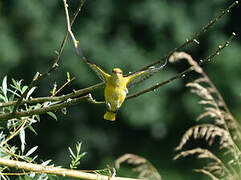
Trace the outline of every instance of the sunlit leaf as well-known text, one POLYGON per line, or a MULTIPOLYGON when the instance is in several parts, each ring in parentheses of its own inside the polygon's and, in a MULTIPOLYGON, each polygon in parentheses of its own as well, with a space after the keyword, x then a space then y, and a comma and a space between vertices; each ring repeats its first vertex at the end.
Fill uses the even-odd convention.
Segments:
POLYGON ((6 98, 7 96, 7 76, 5 76, 2 82, 2 87, 3 93, 5 96, 6 98))
POLYGON ((52 160, 48 160, 42 163, 40 164, 44 166, 45 166, 49 164, 51 161, 52 160))
POLYGON ((26 156, 30 156, 34 151, 35 153, 35 151, 38 147, 39 146, 36 146, 32 148, 26 153, 25 157, 26 156))
POLYGON ((75 160, 76 157, 71 148, 70 147, 68 148, 71 155, 75 160))
POLYGON ((67 81, 70 81, 70 75, 68 71, 67 74, 67 81))
POLYGON ((28 99, 32 93, 33 93, 36 88, 37 87, 34 87, 30 89, 26 96, 26 99, 28 99))
POLYGON ((22 90, 21 91, 22 94, 25 92, 28 87, 29 86, 23 86, 22 90))
POLYGON ((12 78, 12 80, 13 84, 16 89, 20 90, 20 86, 18 84, 15 80, 15 79, 12 78))
POLYGON ((24 152, 25 148, 25 131, 24 127, 21 127, 19 136, 20 138, 21 144, 21 148, 22 154, 24 152))

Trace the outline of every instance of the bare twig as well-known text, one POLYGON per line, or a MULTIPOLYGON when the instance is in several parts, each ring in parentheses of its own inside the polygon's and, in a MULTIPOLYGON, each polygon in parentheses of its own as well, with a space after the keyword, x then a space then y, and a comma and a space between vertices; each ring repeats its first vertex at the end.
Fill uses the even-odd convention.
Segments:
MULTIPOLYGON (((63 176, 64 177, 71 177, 88 180, 109 180, 109 177, 107 176, 102 175, 98 174, 88 173, 82 171, 74 170, 67 169, 63 168, 48 166, 41 165, 37 164, 30 163, 17 161, 15 160, 10 160, 2 158, 0 158, 0 165, 4 166, 11 167, 18 169, 26 170, 31 171, 30 173, 36 172, 41 173, 45 173, 63 176)), ((120 177, 111 177, 111 180, 139 180, 137 179, 120 177)))
MULTIPOLYGON (((31 104, 44 102, 48 101, 52 102, 57 101, 64 101, 70 98, 74 98, 74 97, 88 93, 96 89, 104 86, 104 83, 98 83, 98 84, 82 89, 73 92, 66 95, 54 97, 46 97, 36 98, 28 100, 20 100, 21 98, 16 101, 10 101, 6 103, 0 103, 0 107, 3 107, 10 106, 14 105, 15 108, 22 104, 31 104)), ((181 78, 193 70, 192 68, 189 68, 184 71, 180 73, 179 73, 165 81, 158 83, 155 85, 151 87, 131 95, 127 96, 126 100, 127 99, 129 99, 137 97, 145 93, 150 92, 158 88, 179 78, 181 78)), ((220 45, 216 51, 205 59, 200 61, 199 63, 200 65, 208 61, 209 61, 217 55, 219 55, 220 51, 224 48, 227 47, 235 35, 235 33, 232 33, 232 36, 222 45, 220 45)), ((224 11, 217 17, 213 20, 198 33, 192 38, 195 42, 196 36, 200 36, 205 29, 205 31, 215 23, 224 15, 235 5, 238 3, 236 2, 235 2, 224 11)), ((58 61, 62 52, 67 37, 67 33, 72 32, 68 22, 68 31, 65 36, 64 41, 63 41, 55 62, 55 65, 58 61)), ((78 9, 78 10, 75 14, 73 20, 72 20, 70 25, 72 25, 76 17, 82 6, 84 1, 82 0, 78 9)), ((95 104, 105 104, 102 102, 90 101, 95 104)), ((183 45, 178 48, 175 49, 177 50, 182 48, 186 45, 183 45)), ((52 68, 50 68, 48 72, 51 72, 53 69, 53 65, 52 68)), ((67 15, 69 14, 66 14, 68 20, 69 19, 67 15)), ((38 83, 35 80, 34 83, 38 83)), ((25 98, 25 95, 21 96, 25 98)), ((171 55, 167 55, 166 57, 170 56, 171 55)), ((78 43, 74 43, 77 44, 78 47, 78 43)), ((41 80, 40 78, 38 82, 41 80)), ((65 10, 67 10, 66 7, 65 10)), ((73 40, 74 41, 75 37, 73 40)))
MULTIPOLYGON (((32 104, 44 102, 48 101, 52 102, 57 101, 64 101, 70 98, 73 98, 90 92, 96 89, 104 86, 104 84, 103 82, 83 89, 77 90, 71 93, 65 95, 52 97, 47 97, 35 98, 28 100, 24 100, 19 104, 32 104)), ((151 87, 131 95, 127 96, 126 100, 134 98, 146 93, 149 92, 153 91, 158 88, 175 80, 186 76, 186 75, 192 71, 193 71, 193 67, 190 67, 184 71, 175 75, 167 80, 164 81, 159 83, 151 87)), ((201 65, 214 58, 215 56, 220 54, 221 50, 228 46, 234 37, 236 33, 232 33, 232 34, 228 40, 222 45, 219 45, 216 51, 210 55, 206 58, 202 60, 200 60, 199 65, 201 65)), ((15 105, 17 101, 10 101, 6 103, 0 103, 0 107, 5 107, 15 105)), ((175 57, 175 61, 177 61, 179 57, 175 57)), ((171 58, 174 58, 174 56, 171 56, 171 58)), ((96 103, 99 104, 101 103, 96 103)))
POLYGON ((15 114, 9 113, 0 114, 0 120, 8 120, 10 119, 23 117, 28 116, 39 114, 43 114, 47 112, 54 111, 56 111, 65 107, 72 106, 70 105, 75 105, 85 100, 92 102, 93 100, 90 94, 88 94, 88 95, 73 99, 68 100, 65 102, 53 105, 46 107, 44 107, 37 109, 26 111, 16 112, 15 114))
MULTIPOLYGON (((79 43, 76 39, 73 33, 72 34, 71 26, 69 18, 68 7, 67 1, 65 0, 63 0, 66 14, 67 28, 70 35, 74 43, 75 48, 78 48, 78 43, 79 43)), ((81 0, 82 6, 84 4, 85 0, 81 0)))
MULTIPOLYGON (((127 97, 126 99, 129 99, 134 98, 146 93, 151 92, 158 88, 179 78, 185 77, 186 75, 194 70, 193 67, 189 67, 189 68, 180 73, 177 74, 167 80, 166 80, 162 82, 158 83, 155 85, 151 87, 136 93, 128 96, 127 97)), ((222 50, 229 45, 233 38, 234 38, 235 34, 236 33, 232 33, 232 34, 228 40, 222 45, 219 45, 217 50, 206 58, 202 60, 200 60, 199 65, 201 65, 214 58, 215 56, 220 54, 221 50, 222 50)), ((183 58, 182 56, 178 57, 170 56, 169 61, 174 58, 175 60, 172 61, 177 61, 178 59, 183 58)), ((175 55, 175 52, 172 54, 175 55)))
MULTIPOLYGON (((26 90, 25 91, 17 101, 14 106, 13 112, 11 113, 15 114, 18 108, 22 101, 26 96, 31 89, 35 86, 42 80, 51 74, 51 72, 55 70, 57 68, 59 60, 65 45, 68 35, 68 33, 66 33, 59 50, 57 51, 57 55, 53 63, 48 70, 48 71, 43 74, 37 73, 36 74, 26 90)), ((77 16, 80 11, 84 1, 81 1, 78 7, 70 24, 70 27, 73 24, 77 16)))
MULTIPOLYGON (((189 40, 185 42, 185 43, 169 52, 165 57, 159 58, 161 59, 141 69, 142 70, 149 68, 149 67, 157 64, 160 63, 167 58, 169 58, 174 52, 183 48, 189 44, 193 42, 197 42, 196 38, 197 39, 198 38, 205 32, 210 28, 220 19, 226 14, 230 11, 231 7, 232 8, 239 3, 236 1, 230 5, 226 10, 222 11, 222 13, 212 20, 205 26, 202 29, 202 30, 197 33, 196 34, 196 35, 189 40)), ((132 95, 127 96, 126 100, 127 99, 130 99, 136 97, 137 97, 145 93, 150 92, 174 80, 182 77, 193 70, 194 69, 190 68, 178 74, 167 80, 160 83, 157 83, 156 85, 144 90, 139 92, 132 95)), ((71 27, 68 22, 69 21, 68 8, 67 10, 68 4, 67 6, 66 0, 63 0, 64 2, 65 9, 67 22, 68 30, 70 34, 73 34, 71 36, 74 43, 75 48, 77 51, 78 53, 78 42, 75 38, 71 29, 71 27)), ((219 54, 220 51, 224 48, 229 45, 230 42, 235 35, 235 33, 234 32, 227 42, 222 46, 219 46, 218 50, 212 55, 210 56, 205 60, 200 61, 200 64, 202 64, 207 61, 208 61, 215 56, 219 54)))
MULTIPOLYGON (((214 25, 225 15, 230 12, 231 9, 238 4, 238 1, 236 1, 234 2, 224 10, 216 17, 212 20, 197 33, 189 40, 185 40, 187 41, 181 45, 180 46, 175 48, 167 53, 168 54, 162 57, 158 60, 141 69, 142 70, 146 69, 150 67, 160 63, 166 59, 168 59, 174 52, 179 51, 188 45, 192 43, 196 43, 198 42, 197 39, 204 33, 214 25)), ((134 71, 133 73, 135 73, 134 71)))
MULTIPOLYGON (((66 95, 53 97, 48 97, 36 98, 28 100, 24 100, 19 104, 31 104, 44 102, 48 101, 51 102, 60 101, 65 101, 68 99, 76 97, 90 92, 96 89, 104 86, 104 83, 98 83, 98 84, 82 89, 73 92, 66 95)), ((192 66, 184 71, 180 73, 179 73, 172 77, 151 87, 131 95, 127 96, 126 100, 134 98, 149 92, 151 92, 160 87, 171 82, 176 79, 184 77, 187 74, 194 70, 192 66)), ((15 115, 10 113, 0 115, 0 120, 5 120, 13 118, 22 117, 30 115, 33 115, 34 113, 38 114, 42 114, 49 111, 55 110, 55 107, 51 106, 35 110, 19 112, 16 112, 15 115), (50 110, 47 109, 50 108, 50 110)), ((199 65, 201 65, 206 62, 209 61, 217 55, 226 47, 227 47, 235 35, 233 32, 231 36, 223 45, 219 45, 218 49, 212 54, 207 57, 206 59, 202 60, 200 60, 199 65)), ((4 103, 0 103, 0 107, 4 107, 13 105, 17 103, 17 101, 9 101, 11 102, 4 103)), ((87 99, 88 100, 93 104, 99 105, 103 105, 106 103, 102 102, 98 102, 92 99, 88 98, 87 99)), ((182 56, 175 56, 175 52, 170 58, 174 61, 176 61, 181 58, 185 58, 182 56)), ((63 108, 65 104, 66 103, 61 103, 57 105, 54 105, 58 107, 57 109, 63 108)), ((229 111, 226 105, 225 106, 227 111, 229 111)), ((83 100, 86 100, 84 97, 83 100)), ((187 59, 189 58, 185 56, 187 59)))
MULTIPOLYGON (((41 103, 49 101, 49 102, 64 101, 70 98, 73 98, 82 95, 86 94, 96 89, 104 86, 104 83, 98 83, 98 84, 82 89, 78 90, 74 90, 74 92, 64 95, 52 97, 53 96, 45 97, 33 98, 29 100, 23 100, 20 104, 20 105, 25 104, 32 104, 41 103)), ((16 105, 17 101, 10 101, 6 103, 0 103, 0 107, 4 107, 16 105)))

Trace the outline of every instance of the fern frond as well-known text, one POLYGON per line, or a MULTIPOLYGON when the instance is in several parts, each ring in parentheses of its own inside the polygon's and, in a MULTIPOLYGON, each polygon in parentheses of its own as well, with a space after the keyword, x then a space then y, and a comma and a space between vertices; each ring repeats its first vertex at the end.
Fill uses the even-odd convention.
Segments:
POLYGON ((133 171, 138 172, 139 174, 138 178, 148 180, 162 180, 162 179, 156 168, 146 159, 140 156, 133 154, 124 154, 115 161, 115 166, 118 170, 120 168, 120 164, 124 162, 128 163, 129 164, 135 165, 138 167, 133 168, 133 171))
POLYGON ((231 138, 226 130, 214 125, 210 124, 200 124, 202 125, 197 125, 193 127, 192 127, 185 132, 179 144, 175 149, 177 150, 181 150, 183 147, 192 136, 194 139, 201 138, 205 138, 209 145, 212 145, 216 137, 219 137, 220 139, 219 143, 221 148, 227 148, 231 146, 232 146, 233 140, 232 142, 231 138))

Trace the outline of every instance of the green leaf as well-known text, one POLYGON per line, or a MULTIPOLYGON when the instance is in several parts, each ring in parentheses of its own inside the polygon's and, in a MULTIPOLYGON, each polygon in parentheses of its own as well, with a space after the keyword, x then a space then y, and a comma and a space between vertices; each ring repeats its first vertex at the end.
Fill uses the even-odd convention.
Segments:
POLYGON ((39 115, 35 115, 36 119, 40 122, 40 116, 39 115))
POLYGON ((52 112, 47 112, 48 116, 49 115, 57 121, 57 116, 52 112))
POLYGON ((16 82, 18 81, 14 81, 16 80, 12 78, 13 86, 11 87, 13 87, 17 90, 21 92, 21 86, 20 88, 21 82, 22 81, 16 82))
POLYGON ((6 97, 4 97, 1 93, 0 95, 0 99, 2 99, 5 103, 6 101, 6 97))
POLYGON ((34 134, 38 135, 38 134, 30 124, 28 127, 34 134))
POLYGON ((68 71, 67 74, 67 81, 70 81, 70 75, 68 71))
POLYGON ((11 79, 14 86, 17 87, 18 87, 18 85, 16 81, 14 80, 16 79, 11 78, 13 79, 11 79))
POLYGON ((28 87, 29 86, 23 86, 22 90, 21 91, 22 94, 25 92, 28 87))

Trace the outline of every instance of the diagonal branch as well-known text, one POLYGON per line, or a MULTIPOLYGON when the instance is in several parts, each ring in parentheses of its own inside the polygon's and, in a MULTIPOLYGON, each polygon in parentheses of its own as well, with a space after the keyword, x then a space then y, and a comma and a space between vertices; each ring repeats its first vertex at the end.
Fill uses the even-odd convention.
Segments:
POLYGON ((50 166, 46 166, 37 164, 30 163, 17 161, 16 160, 12 160, 1 158, 0 159, 0 165, 24 170, 31 171, 30 173, 34 172, 52 174, 57 175, 65 177, 70 177, 88 180, 139 180, 137 179, 120 177, 110 177, 98 174, 89 173, 82 171, 63 168, 50 166))
MULTIPOLYGON (((90 92, 96 89, 104 86, 104 83, 99 83, 97 84, 83 89, 77 90, 75 91, 66 95, 59 96, 53 97, 47 97, 35 98, 28 100, 21 99, 21 98, 16 101, 10 101, 6 103, 0 103, 0 107, 14 106, 16 109, 19 105, 26 104, 31 104, 44 102, 48 101, 52 102, 57 101, 66 101, 67 99, 76 97, 90 92)), ((194 69, 190 68, 189 68, 184 71, 175 75, 167 80, 164 81, 156 84, 156 85, 151 87, 144 90, 128 96, 127 97, 126 99, 129 99, 137 97, 145 93, 150 92, 168 83, 172 82, 172 81, 183 77, 190 72, 194 69)), ((196 42, 196 38, 198 37, 209 28, 212 26, 222 17, 233 7, 239 2, 236 1, 231 5, 224 11, 207 25, 198 33, 190 40, 179 47, 171 51, 173 54, 174 50, 178 50, 184 47, 188 44, 192 42, 196 42)), ((235 35, 235 33, 232 33, 232 34, 228 41, 225 42, 225 44, 219 46, 219 48, 213 54, 209 55, 206 59, 202 60, 200 60, 199 64, 201 65, 206 62, 209 61, 217 55, 218 55, 221 50, 229 45, 229 44, 235 35)), ((67 32, 63 41, 60 49, 58 53, 54 64, 58 64, 57 63, 63 50, 64 45, 66 41, 68 33, 72 33, 71 28, 71 26, 68 27, 68 32, 67 32)), ((71 25, 72 25, 80 10, 84 2, 84 0, 82 0, 79 7, 74 15, 73 19, 70 24, 71 25)), ((90 101, 95 104, 103 104, 103 102, 90 101)), ((43 74, 38 78, 38 82, 43 78, 43 74)), ((53 65, 48 72, 51 72, 53 69, 53 65)), ((169 54, 164 57, 168 57, 172 54, 168 53, 169 54)), ((31 83, 37 84, 37 82, 35 81, 31 83)), ((21 97, 25 97, 24 93, 21 97)), ((35 85, 32 85, 28 87, 32 87, 35 85)), ((10 116, 14 118, 16 116, 10 116)), ((78 46, 78 40, 77 42, 76 40, 77 44, 78 46)), ((153 65, 152 63, 150 66, 153 65)), ((27 92, 28 90, 24 91, 27 92)), ((8 117, 10 117, 9 114, 8 117)))
MULTIPOLYGON (((104 86, 104 83, 102 82, 83 89, 77 90, 71 93, 65 95, 52 97, 47 97, 35 98, 28 100, 24 100, 20 103, 23 104, 32 104, 45 102, 49 101, 51 102, 60 101, 64 101, 70 98, 73 98, 90 92, 96 89, 104 86)), ((182 72, 175 75, 167 80, 161 82, 151 87, 144 90, 138 92, 134 94, 127 96, 126 100, 134 98, 139 96, 145 93, 153 91, 158 88, 175 80, 181 78, 185 76, 192 71, 193 71, 193 68, 191 67, 182 72)), ((216 56, 220 54, 221 50, 222 50, 229 45, 232 40, 232 39, 237 35, 233 32, 229 39, 222 45, 219 45, 217 50, 206 58, 202 60, 200 60, 199 64, 201 65, 209 61, 215 57, 216 56)), ((10 101, 6 103, 0 103, 0 107, 4 107, 11 106, 16 104, 16 101, 10 101)), ((175 56, 171 56, 170 59, 174 57, 175 56)))
MULTIPOLYGON (((64 101, 70 98, 73 98, 82 95, 86 94, 96 89, 104 86, 104 83, 99 83, 83 89, 77 90, 75 90, 71 93, 65 95, 57 96, 51 97, 53 96, 45 97, 33 98, 29 100, 23 100, 20 104, 20 105, 25 104, 32 104, 41 103, 49 101, 49 102, 64 101)), ((0 107, 4 107, 16 105, 17 101, 10 101, 5 103, 0 103, 0 107)))
MULTIPOLYGON (((32 81, 29 85, 27 89, 25 91, 17 101, 13 109, 13 112, 11 113, 15 114, 18 108, 22 101, 26 96, 31 89, 35 86, 42 80, 51 74, 51 72, 55 70, 56 69, 58 65, 58 61, 60 60, 60 57, 64 48, 68 35, 68 33, 66 33, 63 40, 61 45, 58 51, 57 50, 57 55, 53 63, 48 70, 48 71, 43 74, 41 74, 37 72, 32 81)), ((70 27, 73 24, 79 12, 81 11, 81 7, 83 6, 84 1, 81 1, 78 7, 70 24, 70 27)))
MULTIPOLYGON (((74 105, 82 101, 87 100, 91 103, 93 104, 100 105, 104 105, 104 102, 98 102, 93 99, 90 94, 85 96, 84 96, 70 100, 71 101, 64 102, 47 107, 45 107, 38 109, 28 111, 16 112, 15 114, 9 113, 1 114, 0 116, 0 120, 7 120, 9 119, 16 118, 38 114, 42 114, 51 111, 55 111, 71 105, 74 105)), ((104 83, 100 83, 86 88, 75 91, 66 95, 53 97, 49 97, 35 98, 30 100, 26 100, 21 102, 23 104, 25 103, 29 104, 45 102, 50 101, 50 102, 61 101, 65 101, 71 98, 73 98, 83 94, 88 93, 98 88, 103 87, 104 83)), ((149 92, 153 91, 158 88, 179 78, 181 78, 192 71, 195 70, 192 66, 184 71, 175 75, 172 77, 151 87, 131 95, 127 96, 126 100, 128 100, 139 96, 149 92)), ((235 35, 235 33, 233 33, 230 37, 223 45, 219 45, 217 50, 206 58, 206 59, 200 61, 199 64, 201 65, 206 62, 211 60, 212 59, 216 56, 220 54, 221 50, 228 46, 235 35)), ((10 106, 16 103, 16 101, 11 101, 13 102, 4 103, 0 104, 0 107, 3 107, 10 106)), ((178 59, 183 57, 175 56, 175 52, 169 59, 169 61, 177 61, 178 59)))
MULTIPOLYGON (((73 98, 84 94, 89 93, 94 90, 98 88, 100 88, 104 86, 104 83, 102 82, 83 89, 77 90, 71 93, 65 95, 52 97, 47 97, 35 98, 28 100, 23 100, 20 105, 23 104, 32 104, 45 102, 49 101, 50 102, 60 101, 64 101, 70 98, 73 98)), ((134 98, 139 96, 145 93, 153 91, 158 88, 173 81, 183 77, 187 74, 194 70, 192 69, 194 68, 190 67, 182 72, 177 74, 172 77, 153 86, 144 90, 138 92, 134 94, 127 96, 126 100, 134 98)), ((219 45, 217 50, 206 58, 202 60, 200 60, 199 65, 201 65, 209 61, 215 57, 216 56, 220 54, 221 50, 228 46, 234 37, 236 33, 232 33, 232 34, 228 40, 222 45, 219 45)), ((0 107, 5 107, 15 105, 17 101, 10 101, 6 103, 0 103, 0 107)), ((93 104, 103 104, 105 103, 101 102, 92 101, 93 104)), ((174 57, 175 56, 171 56, 170 59, 174 57)))
POLYGON ((8 113, 0 114, 0 120, 7 120, 15 118, 19 118, 22 117, 35 115, 39 114, 43 114, 52 111, 56 111, 63 108, 73 105, 75 105, 85 100, 89 101, 90 102, 94 102, 94 101, 89 93, 88 95, 73 99, 68 100, 65 102, 53 105, 46 107, 44 107, 36 109, 25 111, 17 112, 13 114, 14 113, 8 113))
MULTIPOLYGON (((170 51, 164 56, 162 57, 158 60, 141 69, 142 70, 144 70, 150 67, 160 63, 166 59, 168 59, 174 52, 179 51, 184 48, 188 45, 194 42, 198 44, 200 43, 197 40, 199 37, 213 26, 225 15, 230 12, 231 9, 237 5, 240 2, 236 1, 234 2, 224 10, 217 16, 213 19, 198 32, 190 39, 188 40, 187 38, 186 42, 170 51)), ((135 73, 134 71, 133 73, 135 73)))
MULTIPOLYGON (((177 74, 167 80, 166 80, 162 82, 158 83, 155 85, 151 87, 136 93, 128 96, 127 97, 126 99, 129 99, 137 97, 145 93, 153 91, 158 88, 168 83, 172 82, 172 81, 186 76, 186 75, 194 70, 193 67, 189 67, 189 68, 180 73, 177 74)), ((229 45, 232 40, 236 34, 234 33, 232 33, 232 34, 228 40, 222 45, 219 45, 217 50, 213 53, 203 60, 200 60, 199 65, 201 65, 209 61, 215 57, 216 56, 220 54, 221 50, 222 50, 229 45)), ((172 58, 177 58, 179 57, 174 57, 175 53, 175 51, 172 56, 170 56, 169 60, 170 62, 172 58)))

